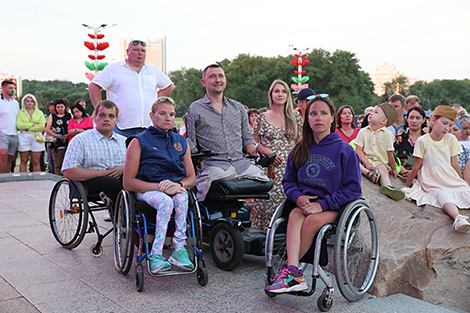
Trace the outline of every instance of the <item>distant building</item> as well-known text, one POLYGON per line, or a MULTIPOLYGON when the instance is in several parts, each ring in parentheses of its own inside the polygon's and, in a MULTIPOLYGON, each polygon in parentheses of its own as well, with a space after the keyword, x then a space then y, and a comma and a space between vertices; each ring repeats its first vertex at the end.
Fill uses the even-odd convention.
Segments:
POLYGON ((4 73, 0 72, 0 83, 5 80, 9 80, 14 82, 15 88, 15 94, 16 98, 20 98, 22 94, 22 80, 21 76, 15 75, 11 75, 4 73))
MULTIPOLYGON (((166 57, 166 37, 155 41, 151 41, 147 36, 144 40, 147 44, 146 62, 154 65, 158 67, 163 73, 167 74, 166 57)), ((119 59, 124 59, 128 56, 126 52, 129 42, 135 39, 129 37, 124 39, 119 37, 119 59)))
POLYGON ((406 76, 408 87, 421 79, 417 78, 411 78, 407 77, 404 73, 398 72, 394 64, 390 65, 386 62, 382 65, 377 65, 374 74, 370 74, 371 79, 374 84, 374 91, 377 95, 382 96, 385 91, 383 85, 388 82, 392 82, 396 78, 400 76, 406 76))

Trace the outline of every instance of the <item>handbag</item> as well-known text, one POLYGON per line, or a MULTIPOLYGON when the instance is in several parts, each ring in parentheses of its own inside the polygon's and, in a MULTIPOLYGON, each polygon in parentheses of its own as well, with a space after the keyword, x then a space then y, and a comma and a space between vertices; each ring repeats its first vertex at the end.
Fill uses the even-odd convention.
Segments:
POLYGON ((38 132, 35 134, 35 138, 36 142, 40 143, 44 143, 46 140, 45 136, 42 133, 38 132))

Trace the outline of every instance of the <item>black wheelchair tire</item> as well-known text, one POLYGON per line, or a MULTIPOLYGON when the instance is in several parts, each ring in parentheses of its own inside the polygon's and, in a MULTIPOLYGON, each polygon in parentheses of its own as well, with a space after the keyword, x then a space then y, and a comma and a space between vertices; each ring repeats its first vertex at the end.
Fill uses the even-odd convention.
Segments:
POLYGON ((239 266, 243 259, 244 255, 244 244, 243 237, 239 229, 237 229, 224 222, 219 222, 214 228, 211 233, 210 248, 212 257, 217 267, 223 270, 230 271, 239 266))
POLYGON ((350 301, 356 301, 364 297, 374 280, 376 275, 379 257, 379 241, 378 226, 374 216, 367 203, 363 200, 356 200, 347 205, 342 214, 337 226, 334 251, 335 275, 338 287, 343 297, 350 301))
POLYGON ((85 235, 88 222, 88 218, 89 208, 87 202, 86 194, 83 187, 80 183, 76 183, 66 178, 61 178, 54 186, 51 193, 49 204, 49 221, 52 232, 55 238, 64 248, 73 249, 81 243, 85 235))
POLYGON ((116 269, 124 275, 128 274, 131 268, 133 262, 135 231, 135 200, 129 192, 122 190, 118 195, 115 207, 114 220, 113 239, 114 261, 116 269))

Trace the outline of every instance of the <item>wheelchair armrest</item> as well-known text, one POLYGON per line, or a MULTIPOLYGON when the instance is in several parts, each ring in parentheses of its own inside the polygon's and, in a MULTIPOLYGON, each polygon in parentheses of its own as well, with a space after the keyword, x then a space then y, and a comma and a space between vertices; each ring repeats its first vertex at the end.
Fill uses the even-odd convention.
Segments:
POLYGON ((275 159, 277 155, 276 151, 266 156, 262 156, 264 155, 259 151, 260 159, 255 163, 263 167, 267 167, 271 166, 274 162, 275 159))

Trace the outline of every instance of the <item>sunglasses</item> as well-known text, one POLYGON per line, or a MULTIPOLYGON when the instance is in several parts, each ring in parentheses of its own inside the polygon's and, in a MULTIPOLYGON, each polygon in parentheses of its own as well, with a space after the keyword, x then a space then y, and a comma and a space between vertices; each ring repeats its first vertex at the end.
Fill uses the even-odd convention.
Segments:
POLYGON ((159 104, 167 101, 174 105, 175 105, 175 103, 173 99, 169 97, 163 96, 159 97, 155 102, 155 104, 159 104))
POLYGON ((135 40, 131 41, 132 42, 128 45, 130 46, 131 43, 133 45, 136 46, 140 44, 144 47, 146 47, 146 43, 143 41, 138 40, 135 40))
POLYGON ((316 100, 328 98, 330 96, 327 94, 321 94, 317 95, 312 95, 307 97, 307 100, 316 100))

